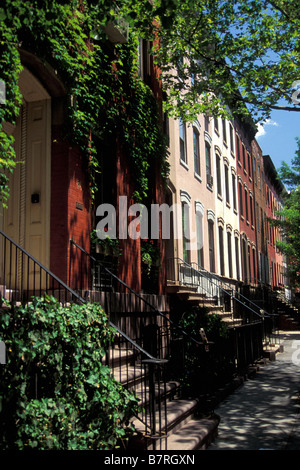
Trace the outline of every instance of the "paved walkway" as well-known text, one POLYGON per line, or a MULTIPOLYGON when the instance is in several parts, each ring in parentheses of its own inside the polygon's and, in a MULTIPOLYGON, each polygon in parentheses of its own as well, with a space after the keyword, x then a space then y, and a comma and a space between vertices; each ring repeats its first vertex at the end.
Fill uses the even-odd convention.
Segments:
POLYGON ((208 449, 209 450, 300 450, 300 331, 295 332, 280 332, 280 342, 285 350, 276 354, 276 361, 269 361, 261 367, 254 378, 248 380, 214 410, 221 418, 218 430, 218 436, 208 449))

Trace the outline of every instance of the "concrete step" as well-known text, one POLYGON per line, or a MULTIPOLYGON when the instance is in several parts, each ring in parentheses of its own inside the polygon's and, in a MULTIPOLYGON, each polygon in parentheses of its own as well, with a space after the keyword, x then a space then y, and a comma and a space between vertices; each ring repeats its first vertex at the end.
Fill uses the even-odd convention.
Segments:
POLYGON ((180 299, 183 300, 187 301, 191 303, 198 304, 205 302, 206 302, 206 295, 202 293, 192 292, 194 293, 181 291, 177 293, 177 294, 180 299))
POLYGON ((176 432, 168 437, 167 442, 167 450, 189 451, 198 450, 205 450, 214 440, 218 434, 218 427, 220 419, 215 415, 214 417, 206 418, 193 418, 189 421, 176 432))
POLYGON ((105 359, 107 361, 109 366, 113 367, 114 366, 120 367, 125 364, 132 364, 132 361, 135 359, 136 355, 133 349, 124 349, 117 346, 115 346, 109 350, 108 357, 106 354, 105 359))
MULTIPOLYGON (((163 416, 162 428, 165 432, 165 436, 155 442, 156 449, 163 450, 180 450, 184 451, 206 449, 216 436, 220 419, 217 415, 209 417, 197 417, 196 413, 198 406, 197 400, 185 400, 179 399, 167 402, 166 420, 163 416)), ((147 450, 151 450, 154 446, 153 440, 148 439, 148 443, 147 450)), ((138 421, 134 422, 137 432, 141 426, 138 421)))
MULTIPOLYGON (((161 399, 166 396, 167 400, 172 400, 178 391, 180 385, 179 382, 174 381, 166 382, 166 387, 162 382, 159 386, 158 383, 155 387, 155 396, 156 400, 161 399)), ((149 387, 147 386, 143 388, 139 385, 134 392, 136 397, 139 401, 139 405, 143 408, 148 408, 149 403, 148 403, 149 391, 149 387)))
POLYGON ((298 330, 300 329, 300 325, 298 321, 293 318, 288 316, 289 315, 279 315, 279 328, 283 330, 298 330))
POLYGON ((168 281, 167 283, 166 290, 167 294, 190 293, 196 293, 197 291, 197 287, 186 285, 181 284, 177 283, 173 283, 168 281))
MULTIPOLYGON (((197 409, 198 404, 197 400, 190 400, 174 399, 176 400, 169 401, 166 405, 166 414, 162 413, 161 420, 160 420, 158 410, 156 413, 156 422, 160 424, 162 430, 166 436, 177 431, 179 429, 190 420, 192 415, 197 409)), ((134 420, 133 422, 137 431, 143 432, 143 425, 138 420, 134 420)), ((150 427, 150 418, 148 417, 149 421, 147 423, 150 427)))
POLYGON ((116 380, 130 390, 136 387, 141 383, 144 378, 144 368, 138 364, 134 367, 127 364, 120 367, 115 367, 112 372, 116 380))

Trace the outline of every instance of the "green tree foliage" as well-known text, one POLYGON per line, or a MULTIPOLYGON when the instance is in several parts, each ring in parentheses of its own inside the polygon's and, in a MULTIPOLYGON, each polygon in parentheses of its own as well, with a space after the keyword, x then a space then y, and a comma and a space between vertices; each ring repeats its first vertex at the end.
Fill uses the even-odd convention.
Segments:
POLYGON ((33 53, 42 61, 56 71, 66 90, 67 96, 67 119, 65 133, 70 142, 79 145, 85 159, 87 171, 90 177, 92 198, 96 189, 96 178, 99 171, 99 149, 103 140, 112 135, 119 138, 132 161, 136 186, 135 197, 139 201, 147 194, 149 166, 156 160, 161 162, 161 174, 166 175, 168 171, 166 160, 166 146, 159 121, 155 99, 138 75, 138 38, 139 30, 140 18, 144 18, 146 24, 142 24, 145 35, 147 30, 146 23, 151 23, 152 8, 148 1, 140 2, 136 0, 117 2, 113 0, 45 0, 6 0, 0 7, 0 79, 7 84, 6 102, 0 105, 0 199, 5 206, 8 196, 9 173, 15 167, 15 156, 12 137, 5 134, 2 125, 5 120, 15 125, 22 99, 18 85, 19 76, 22 69, 20 58, 20 47, 33 53), (129 10, 135 13, 139 21, 131 19, 134 23, 130 30, 127 44, 117 44, 113 55, 107 47, 106 25, 128 15, 129 10))
POLYGON ((1 312, 0 337, 6 344, 7 363, 0 368, 0 449, 79 450, 96 450, 111 449, 131 434, 130 428, 126 425, 128 421, 137 410, 137 400, 115 380, 109 368, 103 364, 103 358, 114 339, 115 331, 109 326, 107 316, 99 304, 74 305, 69 307, 64 307, 52 297, 34 299, 33 303, 26 307, 20 307, 1 312))
POLYGON ((298 149, 290 165, 284 162, 279 170, 279 176, 282 182, 285 184, 288 191, 285 196, 284 205, 283 209, 277 213, 278 219, 272 222, 274 226, 279 226, 282 231, 282 240, 277 242, 277 247, 287 256, 290 279, 293 286, 300 286, 300 233, 299 229, 300 225, 300 140, 298 137, 297 141, 298 145, 298 149))
MULTIPOLYGON (((74 141, 78 143, 87 157, 88 169, 94 190, 94 179, 99 164, 95 141, 104 138, 107 132, 111 135, 116 125, 133 160, 137 185, 136 198, 141 201, 147 191, 149 162, 158 155, 163 161, 162 174, 167 173, 165 143, 161 144, 161 133, 152 111, 150 122, 148 110, 156 108, 136 74, 137 54, 136 39, 141 37, 151 40, 155 39, 153 50, 155 61, 161 68, 166 94, 165 108, 168 113, 192 121, 197 113, 225 114, 231 112, 257 121, 267 118, 273 109, 300 111, 299 94, 295 89, 300 78, 300 46, 299 42, 300 8, 299 3, 286 0, 152 0, 125 0, 121 1, 107 0, 47 0, 43 2, 39 0, 5 0, 0 9, 0 78, 8 84, 6 106, 0 105, 0 124, 5 120, 13 123, 19 111, 21 98, 17 83, 21 67, 18 47, 27 47, 57 70, 65 85, 72 104, 69 108, 69 127, 74 141), (114 64, 104 51, 103 45, 107 39, 104 30, 106 24, 121 18, 129 24, 131 35, 130 50, 124 63, 126 46, 117 47, 118 55, 114 64), (119 72, 118 80, 112 71, 115 66, 119 72), (136 139, 132 140, 132 129, 135 129, 136 139), (224 102, 230 107, 224 109, 224 102)), ((1 198, 5 203, 8 193, 8 177, 15 164, 12 141, 0 129, 1 134, 0 161, 0 182, 1 198)))
POLYGON ((197 112, 223 113, 224 99, 233 112, 245 116, 251 115, 255 121, 269 116, 272 109, 300 111, 300 100, 295 100, 295 81, 300 80, 300 47, 299 40, 300 18, 300 3, 286 0, 254 0, 161 0, 158 4, 157 12, 161 19, 158 32, 161 39, 161 46, 156 52, 158 61, 161 65, 168 92, 167 110, 176 115, 180 114, 187 119, 192 119, 197 112))

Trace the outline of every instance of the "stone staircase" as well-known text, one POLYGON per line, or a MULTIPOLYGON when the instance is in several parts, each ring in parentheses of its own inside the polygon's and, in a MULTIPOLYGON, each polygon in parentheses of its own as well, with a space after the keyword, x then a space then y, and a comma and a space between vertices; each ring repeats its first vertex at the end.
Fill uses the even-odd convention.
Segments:
MULTIPOLYGON (((219 417, 214 414, 203 416, 199 414, 199 402, 195 399, 182 399, 180 395, 180 386, 178 382, 174 381, 168 381, 165 385, 161 383, 156 388, 155 398, 156 414, 156 419, 159 424, 160 431, 156 437, 144 435, 145 419, 150 427, 150 414, 144 415, 143 411, 138 416, 133 418, 132 422, 135 428, 135 434, 129 443, 129 450, 175 450, 180 451, 205 450, 216 437, 218 431, 219 417), (164 412, 160 412, 163 406, 164 399, 166 402, 166 408, 164 412)), ((110 363, 115 378, 121 383, 138 398, 140 409, 144 410, 150 406, 145 396, 145 392, 142 386, 143 381, 148 382, 141 367, 139 380, 136 380, 137 374, 132 367, 132 372, 135 376, 135 380, 131 383, 126 378, 130 369, 134 357, 126 351, 117 348, 111 351, 110 363), (114 367, 113 361, 118 366, 114 367)))
POLYGON ((242 318, 234 318, 234 314, 232 310, 230 311, 225 311, 225 306, 221 304, 218 304, 218 299, 210 297, 207 294, 198 292, 196 287, 183 285, 179 283, 168 282, 167 289, 167 293, 172 296, 175 296, 182 301, 188 302, 189 304, 205 308, 209 314, 216 314, 221 317, 222 321, 224 321, 228 327, 233 327, 238 326, 242 324, 242 318))
POLYGON ((290 331, 300 330, 300 314, 298 308, 294 306, 279 298, 280 299, 276 298, 276 312, 279 316, 279 328, 283 330, 292 330, 290 331))
MULTIPOLYGON (((110 367, 115 378, 120 383, 137 397, 141 411, 137 417, 133 417, 132 422, 135 427, 135 434, 129 444, 131 450, 180 450, 184 451, 206 449, 217 435, 219 420, 217 415, 199 416, 199 403, 196 399, 187 400, 181 398, 179 382, 172 380, 156 385, 155 393, 156 419, 159 423, 160 431, 156 437, 145 435, 145 420, 150 427, 150 413, 146 413, 146 418, 143 410, 150 408, 147 391, 150 386, 146 385, 149 379, 145 375, 145 369, 136 357, 134 350, 130 350, 117 346, 113 346, 104 360, 110 367), (166 413, 161 412, 164 402, 166 402, 166 413)), ((0 285, 0 295, 7 300, 15 298, 15 305, 19 304, 17 292, 12 292, 0 285)), ((1 310, 8 308, 0 303, 1 310)))

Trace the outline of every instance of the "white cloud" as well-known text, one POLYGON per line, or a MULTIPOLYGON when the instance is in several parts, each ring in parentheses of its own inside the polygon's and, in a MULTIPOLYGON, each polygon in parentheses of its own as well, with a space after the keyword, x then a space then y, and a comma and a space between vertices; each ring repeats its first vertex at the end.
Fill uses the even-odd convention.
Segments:
POLYGON ((266 134, 266 131, 265 126, 273 126, 278 127, 279 125, 277 122, 270 119, 268 119, 262 122, 257 124, 257 126, 258 132, 257 130, 256 138, 262 137, 262 136, 266 134))

